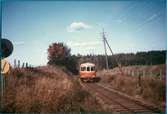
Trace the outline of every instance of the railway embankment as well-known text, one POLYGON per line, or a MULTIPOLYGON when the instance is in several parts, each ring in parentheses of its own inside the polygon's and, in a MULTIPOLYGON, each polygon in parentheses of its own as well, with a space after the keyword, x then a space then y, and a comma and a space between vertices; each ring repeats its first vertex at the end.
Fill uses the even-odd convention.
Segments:
POLYGON ((135 100, 122 94, 119 92, 105 86, 100 84, 90 83, 82 83, 83 88, 90 92, 92 94, 98 99, 99 103, 101 103, 105 112, 121 112, 142 113, 157 113, 162 112, 159 109, 149 104, 149 105, 140 101, 135 100))
POLYGON ((164 111, 165 105, 165 75, 166 77, 165 69, 165 65, 159 65, 147 66, 143 66, 139 65, 141 66, 132 66, 122 67, 123 71, 124 71, 124 75, 121 74, 118 68, 116 68, 106 71, 107 70, 99 71, 97 74, 97 76, 101 78, 101 80, 102 81, 98 82, 106 87, 113 89, 131 97, 137 100, 139 100, 147 103, 158 108, 159 110, 164 111))
POLYGON ((98 104, 97 100, 88 92, 82 89, 82 88, 78 82, 77 78, 73 78, 67 74, 62 70, 58 67, 45 66, 31 69, 24 69, 20 68, 16 69, 12 69, 10 73, 5 76, 5 86, 3 99, 1 103, 3 102, 3 112, 15 112, 19 113, 24 112, 40 112, 45 113, 66 112, 97 112, 102 110, 100 104, 98 104))

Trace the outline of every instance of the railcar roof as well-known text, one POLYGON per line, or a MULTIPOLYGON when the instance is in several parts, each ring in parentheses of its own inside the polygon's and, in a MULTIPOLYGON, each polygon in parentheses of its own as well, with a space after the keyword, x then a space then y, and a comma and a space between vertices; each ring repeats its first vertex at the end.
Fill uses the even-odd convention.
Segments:
POLYGON ((83 63, 79 66, 95 66, 95 64, 87 62, 88 63, 83 63))

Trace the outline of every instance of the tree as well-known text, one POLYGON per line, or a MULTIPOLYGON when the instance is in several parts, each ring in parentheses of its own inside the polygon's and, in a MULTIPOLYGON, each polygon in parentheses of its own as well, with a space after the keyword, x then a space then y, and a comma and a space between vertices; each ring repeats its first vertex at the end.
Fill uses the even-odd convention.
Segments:
POLYGON ((71 49, 67 47, 67 46, 62 43, 56 43, 58 42, 54 43, 51 43, 53 44, 49 46, 48 51, 48 59, 51 60, 51 59, 56 57, 57 58, 64 58, 70 56, 70 53, 71 49))
POLYGON ((54 43, 53 42, 50 46, 49 44, 48 53, 48 61, 49 59, 48 64, 51 65, 55 65, 64 66, 70 71, 73 73, 74 73, 78 72, 76 70, 76 58, 75 56, 71 56, 71 49, 66 46, 66 45, 62 43, 57 43, 58 42, 54 43))

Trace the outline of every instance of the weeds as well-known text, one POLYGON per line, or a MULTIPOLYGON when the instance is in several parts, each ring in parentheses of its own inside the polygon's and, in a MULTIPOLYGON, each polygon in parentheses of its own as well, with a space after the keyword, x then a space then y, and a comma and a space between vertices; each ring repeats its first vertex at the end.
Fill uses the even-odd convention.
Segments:
MULTIPOLYGON (((154 76, 147 76, 141 77, 141 85, 139 88, 138 81, 138 76, 133 76, 121 75, 118 70, 119 70, 118 68, 114 68, 114 69, 107 71, 102 71, 98 72, 98 74, 101 78, 102 77, 101 83, 103 83, 109 85, 110 87, 127 94, 133 97, 135 97, 137 96, 146 101, 151 103, 155 105, 161 109, 162 111, 162 105, 164 101, 165 93, 165 84, 162 82, 165 81, 158 78, 160 77, 154 76)), ((142 70, 153 71, 153 74, 159 73, 159 69, 162 67, 164 71, 165 69, 164 65, 154 66, 156 65, 148 67, 149 66, 130 66, 122 68, 125 69, 123 70, 127 69, 131 71, 134 70, 142 70)), ((163 75, 165 75, 164 73, 163 75)))
POLYGON ((5 98, 4 107, 4 112, 41 112, 45 113, 58 112, 85 112, 90 111, 88 112, 96 111, 97 106, 100 110, 100 106, 96 101, 89 93, 82 89, 77 79, 72 78, 62 71, 63 70, 57 69, 53 68, 55 67, 47 66, 49 67, 44 67, 38 68, 33 70, 13 69, 9 75, 6 79, 6 86, 4 100, 5 98))

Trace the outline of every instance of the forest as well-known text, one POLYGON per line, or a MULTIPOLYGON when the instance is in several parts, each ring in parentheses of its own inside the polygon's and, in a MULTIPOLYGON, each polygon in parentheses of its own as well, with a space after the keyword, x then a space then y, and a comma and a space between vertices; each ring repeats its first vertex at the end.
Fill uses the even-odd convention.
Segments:
MULTIPOLYGON (((79 65, 84 62, 91 62, 96 64, 96 66, 97 70, 101 70, 106 68, 106 56, 104 55, 90 55, 92 54, 84 55, 80 54, 74 55, 71 54, 71 49, 63 43, 56 43, 58 42, 51 44, 48 49, 48 64, 50 65, 54 65, 63 66, 68 70, 75 74, 78 72, 79 65)), ((119 63, 121 66, 138 65, 150 65, 165 64, 166 56, 166 50, 152 50, 150 51, 143 51, 135 53, 121 53, 113 55, 107 55, 109 69, 111 69, 118 66, 119 63)))

